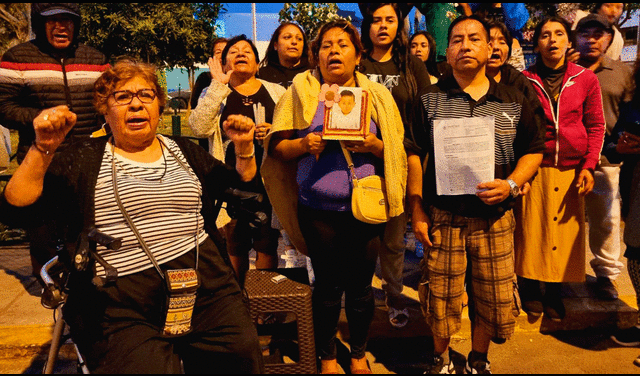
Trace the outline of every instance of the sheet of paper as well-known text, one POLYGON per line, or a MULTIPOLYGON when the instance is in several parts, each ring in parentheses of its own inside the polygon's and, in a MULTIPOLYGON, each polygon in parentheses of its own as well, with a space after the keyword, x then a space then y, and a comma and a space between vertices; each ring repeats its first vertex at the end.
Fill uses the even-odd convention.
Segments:
POLYGON ((468 194, 475 195, 477 191, 476 186, 480 183, 494 180, 495 172, 494 136, 495 128, 495 117, 475 117, 473 118, 449 119, 435 120, 433 132, 434 140, 434 159, 436 174, 436 187, 438 195, 463 195, 468 194))

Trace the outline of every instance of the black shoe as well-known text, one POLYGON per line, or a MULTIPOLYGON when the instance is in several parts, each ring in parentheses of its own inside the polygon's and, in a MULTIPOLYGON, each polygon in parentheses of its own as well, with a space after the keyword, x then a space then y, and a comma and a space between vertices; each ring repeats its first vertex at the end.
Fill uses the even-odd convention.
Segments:
POLYGON ((612 340, 621 346, 630 347, 640 346, 640 324, 635 326, 627 329, 623 329, 618 331, 613 335, 611 337, 612 340))
POLYGON ((488 360, 470 360, 471 354, 468 355, 465 367, 465 374, 491 374, 490 363, 488 360))
POLYGON ((539 317, 542 315, 544 308, 542 301, 530 300, 532 301, 522 301, 522 307, 525 312, 529 315, 535 317, 539 317))
POLYGON ((604 277, 598 277, 596 284, 596 294, 599 299, 604 300, 618 300, 618 293, 616 287, 611 279, 604 277))
POLYGON ((543 312, 543 302, 542 304, 543 297, 540 288, 540 282, 536 280, 521 278, 519 284, 519 290, 520 298, 523 310, 529 315, 535 317, 541 316, 543 312))
POLYGON ((562 302, 558 303, 560 304, 557 303, 552 306, 550 305, 546 306, 544 309, 545 316, 555 322, 561 322, 564 318, 566 314, 565 308, 562 302))
POLYGON ((561 283, 546 283, 546 289, 544 299, 544 312, 547 317, 553 321, 558 322, 562 321, 566 314, 565 306, 564 306, 561 295, 561 283))

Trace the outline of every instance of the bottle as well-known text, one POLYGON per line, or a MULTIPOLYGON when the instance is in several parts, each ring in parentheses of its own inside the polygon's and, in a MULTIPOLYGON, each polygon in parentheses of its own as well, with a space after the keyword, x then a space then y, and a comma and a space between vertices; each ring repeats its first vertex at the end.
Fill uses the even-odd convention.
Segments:
POLYGON ((297 259, 296 254, 296 250, 294 249, 287 249, 281 257, 285 262, 285 268, 292 268, 296 267, 296 263, 297 259))
POLYGON ((405 250, 415 251, 417 245, 417 241, 410 225, 408 223, 407 228, 404 237, 405 250))

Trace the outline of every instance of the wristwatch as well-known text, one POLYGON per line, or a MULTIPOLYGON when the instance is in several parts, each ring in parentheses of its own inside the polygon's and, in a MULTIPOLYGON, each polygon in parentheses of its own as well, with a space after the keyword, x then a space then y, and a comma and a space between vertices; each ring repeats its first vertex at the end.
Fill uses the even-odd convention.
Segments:
POLYGON ((510 194, 512 198, 516 198, 518 197, 520 193, 520 189, 518 185, 511 179, 508 179, 506 180, 510 187, 510 194))

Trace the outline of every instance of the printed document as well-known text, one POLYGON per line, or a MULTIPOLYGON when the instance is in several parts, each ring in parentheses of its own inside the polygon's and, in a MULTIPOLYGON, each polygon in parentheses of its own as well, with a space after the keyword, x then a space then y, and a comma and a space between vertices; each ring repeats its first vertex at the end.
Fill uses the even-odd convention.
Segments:
POLYGON ((434 142, 434 159, 436 174, 436 186, 438 195, 475 195, 477 191, 476 187, 479 183, 494 181, 495 169, 494 139, 495 125, 495 117, 474 117, 472 118, 448 119, 435 120, 433 132, 434 142))

